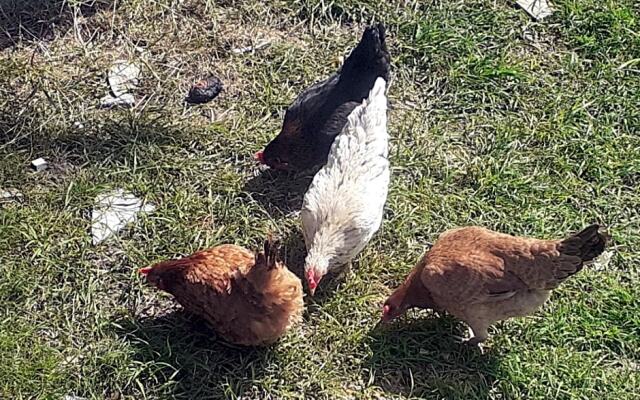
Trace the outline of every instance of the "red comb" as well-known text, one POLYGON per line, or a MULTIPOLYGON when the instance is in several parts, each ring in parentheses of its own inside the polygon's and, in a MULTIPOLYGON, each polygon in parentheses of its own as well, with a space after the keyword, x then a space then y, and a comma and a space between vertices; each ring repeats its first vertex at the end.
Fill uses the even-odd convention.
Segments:
POLYGON ((139 271, 138 272, 143 275, 147 275, 152 269, 152 267, 146 267, 139 269, 139 271))
POLYGON ((263 164, 265 164, 264 153, 263 151, 259 151, 254 154, 254 159, 258 161, 263 164))

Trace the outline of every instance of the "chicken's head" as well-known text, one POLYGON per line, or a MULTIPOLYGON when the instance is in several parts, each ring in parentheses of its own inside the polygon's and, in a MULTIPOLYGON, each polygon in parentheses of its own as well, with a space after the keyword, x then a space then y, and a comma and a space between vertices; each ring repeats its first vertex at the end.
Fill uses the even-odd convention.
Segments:
POLYGON ((313 296, 317 287, 318 286, 321 279, 322 279, 322 275, 316 272, 317 271, 313 268, 309 268, 305 273, 306 279, 310 294, 313 296))
POLYGON ((139 273, 146 277, 147 282, 151 284, 160 290, 166 291, 172 293, 176 285, 181 281, 188 264, 183 262, 180 260, 169 260, 154 265, 152 266, 139 269, 139 273))
POLYGON ((327 274, 328 270, 328 263, 326 260, 308 256, 305 265, 305 276, 310 294, 313 296, 322 278, 327 274), (315 260, 315 262, 308 262, 311 260, 315 260))
POLYGON ((304 272, 310 294, 313 296, 321 280, 329 271, 331 258, 326 255, 326 252, 322 251, 322 246, 318 247, 313 244, 311 244, 305 260, 304 268, 304 272))
POLYGON ((147 282, 153 285, 160 290, 166 290, 162 279, 158 271, 154 271, 154 267, 145 267, 138 270, 140 274, 146 277, 147 282))
POLYGON ((297 108, 293 110, 291 108, 287 110, 281 131, 274 139, 269 142, 262 152, 259 152, 253 157, 261 163, 265 164, 274 169, 290 171, 293 170, 302 170, 312 166, 317 162, 313 152, 314 143, 308 138, 303 135, 302 122, 299 116, 301 112, 297 108))
POLYGON ((261 164, 265 164, 266 162, 265 163, 264 151, 259 151, 254 154, 254 159, 260 163, 261 164))
POLYGON ((394 319, 400 316, 406 312, 408 308, 404 303, 401 298, 392 296, 385 301, 383 307, 382 314, 381 318, 383 322, 389 322, 394 319))
POLYGON ((254 159, 260 163, 267 165, 273 169, 282 170, 287 170, 291 169, 287 156, 287 150, 278 138, 269 143, 263 151, 255 152, 254 159))

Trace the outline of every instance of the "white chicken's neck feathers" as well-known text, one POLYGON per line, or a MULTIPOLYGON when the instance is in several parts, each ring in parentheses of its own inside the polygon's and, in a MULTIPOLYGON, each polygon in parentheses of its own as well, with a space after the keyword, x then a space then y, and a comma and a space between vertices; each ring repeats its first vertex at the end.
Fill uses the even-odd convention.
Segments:
POLYGON ((306 265, 329 270, 346 264, 362 250, 380 226, 389 183, 387 116, 387 100, 384 93, 385 83, 382 78, 378 78, 368 98, 349 115, 347 123, 332 145, 327 164, 318 172, 305 196, 301 214, 305 239, 308 250, 306 265))

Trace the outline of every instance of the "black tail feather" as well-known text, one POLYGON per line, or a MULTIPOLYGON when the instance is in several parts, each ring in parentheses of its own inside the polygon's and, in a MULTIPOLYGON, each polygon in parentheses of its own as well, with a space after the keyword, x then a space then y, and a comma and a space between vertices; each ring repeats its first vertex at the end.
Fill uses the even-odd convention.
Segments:
POLYGON ((366 28, 359 43, 347 58, 342 68, 342 73, 348 75, 352 73, 361 72, 367 70, 373 71, 376 76, 384 77, 385 81, 389 81, 390 71, 390 56, 386 44, 386 31, 383 23, 378 23, 366 28))
POLYGON ((562 241, 559 247, 559 249, 562 253, 579 257, 585 262, 590 261, 602 254, 610 238, 605 229, 596 223, 585 228, 579 232, 562 241))

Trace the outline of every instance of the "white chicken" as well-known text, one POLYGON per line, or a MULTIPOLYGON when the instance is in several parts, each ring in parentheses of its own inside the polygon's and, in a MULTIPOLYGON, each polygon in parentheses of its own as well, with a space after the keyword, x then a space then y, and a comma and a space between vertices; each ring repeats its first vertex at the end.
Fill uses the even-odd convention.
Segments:
POLYGON ((334 272, 349 263, 366 245, 381 225, 384 205, 386 201, 390 176, 388 157, 387 100, 385 93, 386 81, 378 77, 367 99, 352 111, 345 126, 332 145, 327 163, 315 176, 305 196, 301 213, 303 232, 307 249, 307 255, 305 261, 305 276, 312 296, 322 277, 329 271, 334 272))

